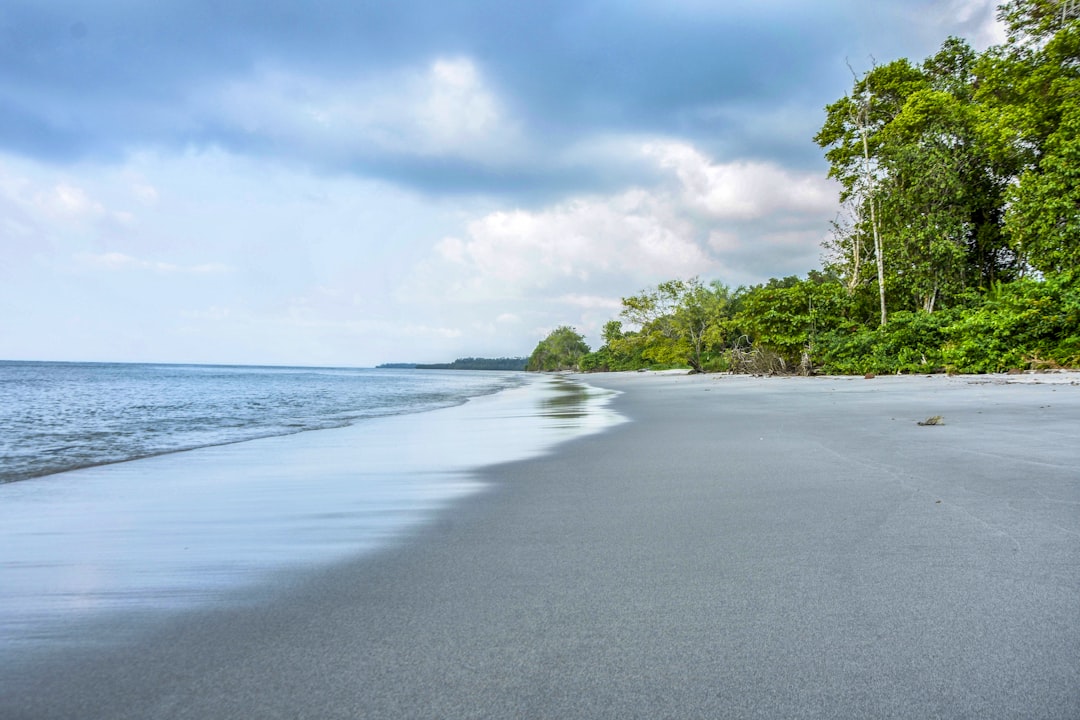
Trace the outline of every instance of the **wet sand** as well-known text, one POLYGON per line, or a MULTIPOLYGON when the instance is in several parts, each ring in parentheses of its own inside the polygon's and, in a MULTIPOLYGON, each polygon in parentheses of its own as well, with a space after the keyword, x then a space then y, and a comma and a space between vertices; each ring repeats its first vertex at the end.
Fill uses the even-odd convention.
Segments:
POLYGON ((0 718, 706 717, 711 718, 1074 718, 1080 715, 1080 393, 1073 376, 1055 376, 1056 383, 1005 384, 1006 378, 750 378, 612 373, 583 378, 592 385, 623 391, 610 406, 632 421, 561 445, 548 455, 482 469, 486 491, 464 498, 390 548, 309 572, 291 570, 228 605, 184 613, 125 640, 30 656, 0 679, 0 718), (941 414, 945 424, 921 428, 915 422, 941 414))

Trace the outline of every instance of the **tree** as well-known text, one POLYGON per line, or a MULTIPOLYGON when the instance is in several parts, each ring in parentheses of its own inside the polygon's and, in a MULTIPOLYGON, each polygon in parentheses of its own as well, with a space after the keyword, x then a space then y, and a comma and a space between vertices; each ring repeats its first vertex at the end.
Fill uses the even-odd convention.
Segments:
MULTIPOLYGON (((863 236, 873 237, 878 289, 880 325, 885 326, 889 307, 933 312, 944 301, 954 301, 967 287, 981 287, 1012 272, 1016 263, 1002 233, 1004 193, 1011 177, 1007 161, 987 138, 977 96, 983 62, 964 40, 949 37, 936 54, 917 66, 904 59, 874 68, 856 81, 852 93, 826 108, 826 122, 815 138, 831 163, 830 174, 842 182, 841 200, 848 205, 853 219, 834 240, 833 249, 843 254, 832 265, 850 274, 859 270, 863 236)), ((851 290, 859 286, 858 276, 844 278, 851 290)))
POLYGON ((997 18, 1006 25, 1009 45, 1032 47, 1042 45, 1059 30, 1080 15, 1080 4, 1073 0, 1009 0, 999 6, 997 18))
POLYGON ((945 368, 979 372, 1009 368, 1074 365, 1080 361, 1080 0, 1007 0, 998 11, 1008 30, 1008 41, 978 54, 962 39, 948 37, 936 53, 917 64, 903 58, 853 76, 852 90, 826 108, 824 124, 814 138, 830 163, 829 176, 839 181, 843 215, 838 216, 823 256, 826 272, 788 278, 731 293, 717 283, 706 286, 698 281, 671 281, 624 299, 621 319, 633 327, 627 331, 615 320, 604 329, 605 345, 596 363, 685 363, 695 369, 737 367, 766 373, 816 365, 843 372, 915 372, 945 368))
POLYGON ((730 296, 729 289, 717 281, 706 285, 697 278, 686 280, 672 280, 661 283, 654 289, 644 290, 633 296, 622 299, 623 308, 621 316, 632 324, 640 326, 640 331, 634 334, 624 334, 615 340, 615 346, 625 352, 640 349, 642 357, 663 364, 686 364, 696 372, 704 372, 711 350, 722 343, 724 336, 724 319, 730 296))
POLYGON ((894 240, 895 284, 905 295, 914 299, 918 309, 932 313, 942 296, 962 289, 965 272, 966 242, 971 226, 970 176, 973 160, 965 130, 965 108, 949 93, 929 89, 916 92, 909 98, 900 114, 883 131, 882 159, 889 171, 882 195, 883 216, 894 240))
POLYGON ((1032 266, 1044 273, 1063 273, 1080 269, 1080 101, 1074 98, 1054 133, 1049 136, 1037 167, 1025 172, 1011 193, 1012 200, 1006 223, 1017 248, 1032 266))
POLYGON ((834 276, 812 271, 805 280, 795 276, 779 279, 772 279, 766 284, 751 287, 742 294, 739 312, 734 319, 734 326, 759 349, 773 353, 780 358, 781 365, 788 368, 801 367, 808 371, 814 362, 815 340, 818 333, 833 330, 847 322, 844 316, 849 296, 834 276))
POLYGON ((998 14, 1009 30, 1009 40, 1004 46, 992 49, 983 60, 983 80, 977 96, 984 109, 983 128, 985 135, 1003 161, 1009 162, 1013 177, 1006 199, 1005 231, 1013 249, 1028 266, 1045 274, 1070 271, 1080 263, 1080 135, 1080 3, 1045 0, 1015 0, 1002 5, 998 14))
POLYGON ((539 371, 576 370, 582 357, 589 353, 589 347, 586 343, 583 336, 570 326, 560 326, 554 330, 543 340, 536 347, 530 357, 525 370, 539 371))
MULTIPOLYGON (((905 99, 914 89, 925 85, 925 77, 906 60, 898 60, 883 66, 876 66, 860 78, 852 71, 855 81, 852 93, 826 107, 826 122, 814 139, 823 148, 830 163, 829 176, 841 182, 841 201, 849 204, 856 216, 855 228, 868 227, 873 241, 879 296, 880 324, 885 326, 887 319, 885 268, 885 255, 879 215, 879 192, 883 174, 878 153, 880 132, 900 110, 905 99)), ((857 267, 862 250, 859 242, 860 236, 853 236, 853 261, 857 267)))

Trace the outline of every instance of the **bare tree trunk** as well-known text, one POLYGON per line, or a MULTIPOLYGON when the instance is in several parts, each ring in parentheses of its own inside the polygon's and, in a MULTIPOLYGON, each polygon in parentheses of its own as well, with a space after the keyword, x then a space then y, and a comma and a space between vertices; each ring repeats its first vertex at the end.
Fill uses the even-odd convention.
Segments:
POLYGON ((939 293, 939 287, 937 282, 935 281, 934 285, 930 292, 923 299, 923 310, 928 313, 933 313, 936 305, 936 300, 939 293))
POLYGON ((887 322, 887 316, 885 294, 884 265, 882 241, 879 228, 876 210, 876 199, 870 189, 871 178, 870 161, 865 115, 860 120, 860 132, 863 140, 864 156, 864 174, 870 208, 871 224, 874 241, 880 304, 880 324, 883 328, 887 322))
POLYGON ((848 284, 849 292, 853 292, 859 285, 861 281, 861 240, 857 227, 852 237, 854 258, 852 276, 848 284))
MULTIPOLYGON (((874 242, 879 292, 880 310, 880 325, 885 326, 887 322, 884 273, 883 245, 877 215, 876 199, 874 191, 868 137, 869 113, 872 100, 872 94, 868 97, 860 99, 857 114, 853 113, 852 119, 857 125, 863 145, 863 167, 865 199, 869 205, 871 225, 874 242)), ((853 76, 858 79, 854 69, 848 64, 853 76)))

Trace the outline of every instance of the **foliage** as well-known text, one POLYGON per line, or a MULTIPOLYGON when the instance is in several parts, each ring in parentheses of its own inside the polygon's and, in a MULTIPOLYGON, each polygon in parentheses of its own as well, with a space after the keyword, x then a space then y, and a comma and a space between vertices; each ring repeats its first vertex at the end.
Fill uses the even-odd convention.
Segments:
POLYGON ((1080 117, 1080 5, 1053 0, 1007 0, 997 14, 1008 30, 1008 41, 978 53, 962 39, 948 37, 935 54, 921 62, 899 59, 855 75, 850 93, 825 108, 825 121, 814 139, 829 161, 829 176, 839 182, 843 209, 824 248, 824 270, 732 291, 720 283, 673 279, 624 299, 621 316, 604 327, 604 346, 581 361, 584 368, 617 370, 678 363, 696 371, 878 373, 953 371, 970 372, 1080 365, 1080 117))
POLYGON ((818 334, 843 325, 849 297, 837 277, 813 271, 806 279, 790 277, 750 288, 742 294, 739 313, 734 318, 735 327, 756 346, 774 353, 785 367, 802 369, 807 373, 814 363, 815 343, 818 334))
POLYGON ((607 340, 606 348, 621 357, 639 357, 643 360, 662 365, 684 365, 696 372, 703 372, 715 362, 714 352, 724 341, 728 308, 731 298, 730 289, 716 281, 706 285, 697 278, 686 280, 671 280, 622 300, 622 318, 641 328, 635 332, 622 333, 620 324, 607 340))
POLYGON ((1080 366, 1080 286, 1063 275, 1042 281, 1030 279, 996 286, 987 295, 985 301, 972 311, 963 315, 943 332, 947 340, 943 347, 943 359, 948 369, 960 372, 992 372, 1018 368, 1037 369, 1047 367, 1080 366))
POLYGON ((1006 187, 1010 180, 1011 155, 1002 152, 985 126, 989 117, 977 91, 987 80, 979 74, 989 67, 962 39, 948 38, 936 54, 917 66, 905 59, 873 68, 856 81, 851 94, 826 108, 826 122, 815 138, 830 162, 830 176, 841 180, 841 200, 847 203, 854 221, 839 227, 830 246, 830 266, 853 292, 863 283, 858 270, 872 256, 878 265, 877 287, 882 296, 882 325, 888 311, 921 309, 930 312, 954 302, 969 289, 1015 275, 1017 260, 1002 231, 1006 187), (872 245, 866 241, 871 232, 879 240, 872 245))
POLYGON ((623 332, 621 321, 613 320, 605 324, 602 336, 605 345, 581 359, 580 368, 588 372, 611 372, 642 369, 653 369, 659 366, 642 356, 643 343, 635 342, 631 337, 637 333, 623 332))
POLYGON ((950 312, 931 313, 907 311, 900 311, 893 314, 888 325, 884 327, 856 326, 836 329, 823 333, 818 339, 818 361, 822 372, 833 374, 896 373, 939 372, 944 369, 942 359, 943 325, 949 322, 950 312))
POLYGON ((590 349, 585 342, 584 337, 573 328, 568 326, 560 326, 551 332, 544 340, 540 341, 529 358, 525 370, 534 371, 545 371, 574 370, 579 369, 579 361, 589 353, 590 349))
POLYGON ((1073 5, 1073 14, 1062 14, 1067 7, 1057 0, 1012 0, 998 10, 1009 31, 1009 41, 1003 46, 992 48, 980 59, 981 83, 975 96, 983 110, 981 125, 989 147, 1009 166, 1010 182, 1005 200, 1005 231, 1015 253, 1032 268, 1045 273, 1062 272, 1076 267, 1080 257, 1080 99, 1080 9, 1073 5))
POLYGON ((975 373, 1054 367, 1075 367, 1080 365, 1080 285, 1064 274, 1043 280, 1028 278, 1008 283, 997 283, 986 291, 968 295, 967 305, 936 313, 906 311, 895 313, 886 328, 849 327, 833 330, 819 335, 817 358, 824 372, 843 374, 872 372, 880 374, 949 371, 975 373))
POLYGON ((422 369, 481 370, 519 371, 526 369, 527 358, 521 357, 505 358, 480 358, 470 357, 457 359, 450 363, 426 364, 418 364, 412 367, 422 369))

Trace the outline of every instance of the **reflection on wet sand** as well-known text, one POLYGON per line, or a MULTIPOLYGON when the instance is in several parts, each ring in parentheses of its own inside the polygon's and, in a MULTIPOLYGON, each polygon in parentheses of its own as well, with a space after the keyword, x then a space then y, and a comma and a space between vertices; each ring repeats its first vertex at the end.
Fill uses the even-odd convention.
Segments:
POLYGON ((8 668, 14 649, 82 643, 90 623, 109 614, 124 618, 124 626, 138 632, 139 620, 193 607, 233 602, 234 594, 285 571, 339 560, 389 546, 456 500, 484 488, 473 470, 548 453, 560 442, 603 430, 626 420, 606 406, 616 392, 588 387, 561 376, 530 376, 525 384, 454 407, 369 420, 350 426, 211 447, 57 474, 36 480, 0 485, 0 667, 8 668))
POLYGON ((590 401, 594 401, 598 395, 604 395, 608 394, 570 380, 562 378, 552 378, 548 386, 549 393, 542 396, 539 401, 540 415, 545 418, 556 420, 558 425, 568 427, 575 427, 581 424, 580 420, 590 414, 590 401))

